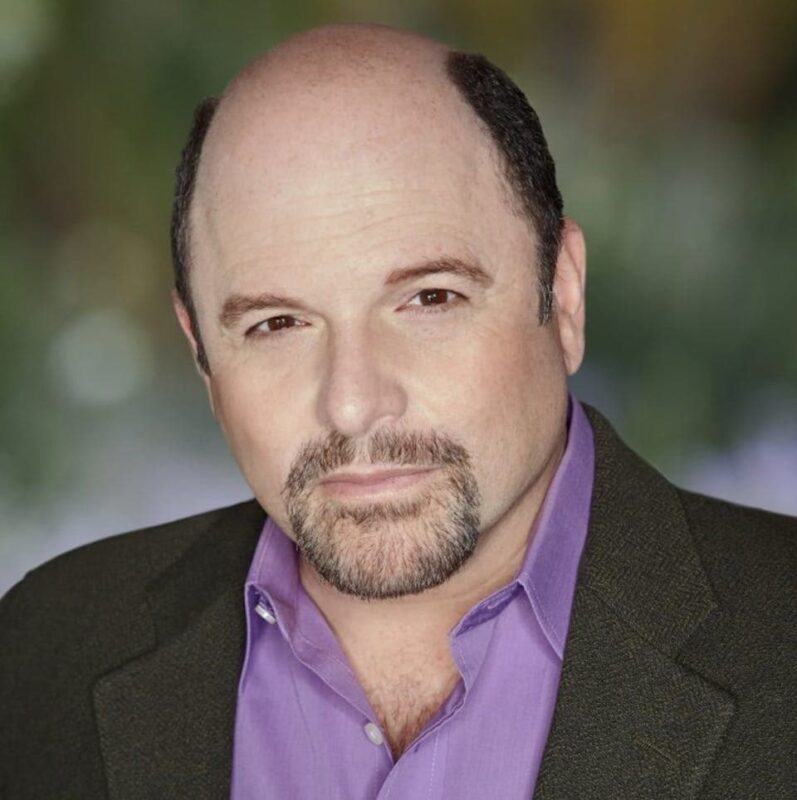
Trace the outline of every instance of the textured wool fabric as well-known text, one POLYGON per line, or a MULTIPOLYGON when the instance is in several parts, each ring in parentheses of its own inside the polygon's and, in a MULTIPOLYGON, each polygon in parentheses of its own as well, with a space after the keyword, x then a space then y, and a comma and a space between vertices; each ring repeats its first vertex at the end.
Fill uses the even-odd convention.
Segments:
MULTIPOLYGON (((595 439, 595 476, 589 530, 580 564, 554 715, 533 800, 782 800, 795 797, 797 737, 797 520, 680 491, 626 447, 601 413, 584 405, 595 439)), ((32 571, 0 601, 0 796, 3 800, 184 798, 210 800, 229 797, 237 690, 246 640, 240 597, 266 515, 252 501, 109 539, 69 552, 32 571)), ((270 791, 261 800, 285 800, 270 791)))
POLYGON ((462 678, 447 700, 396 762, 378 726, 379 722, 330 627, 299 581, 297 547, 271 519, 266 522, 247 578, 243 605, 247 626, 247 645, 238 698, 233 765, 232 800, 254 800, 271 792, 295 800, 316 800, 322 786, 324 800, 348 800, 352 798, 472 798, 499 797, 508 800, 531 797, 554 707, 578 564, 586 536, 594 470, 593 433, 579 402, 571 399, 567 446, 538 515, 517 577, 473 606, 449 633, 452 654, 462 678))

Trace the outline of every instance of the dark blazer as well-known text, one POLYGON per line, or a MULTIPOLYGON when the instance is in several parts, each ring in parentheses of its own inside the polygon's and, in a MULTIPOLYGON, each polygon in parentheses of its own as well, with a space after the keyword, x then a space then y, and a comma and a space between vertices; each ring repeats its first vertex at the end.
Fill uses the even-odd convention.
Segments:
MULTIPOLYGON (((534 795, 535 800, 699 798, 709 800, 797 797, 797 520, 680 491, 625 447, 602 416, 587 408, 596 439, 596 476, 587 544, 581 563, 555 714, 534 795)), ((253 501, 154 528, 107 539, 65 554, 35 570, 5 596, 0 607, 0 712, 0 795, 5 800, 187 798, 199 800, 228 797, 236 694, 245 636, 242 597, 243 582, 265 515, 253 501)))

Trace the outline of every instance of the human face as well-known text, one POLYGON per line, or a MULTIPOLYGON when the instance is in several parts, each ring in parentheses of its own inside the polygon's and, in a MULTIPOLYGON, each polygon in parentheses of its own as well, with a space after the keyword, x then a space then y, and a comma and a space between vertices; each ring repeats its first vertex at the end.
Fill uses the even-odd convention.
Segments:
POLYGON ((419 593, 448 581, 490 537, 501 536, 510 525, 531 526, 528 511, 564 442, 567 360, 557 326, 537 324, 535 239, 525 220, 512 209, 491 148, 466 111, 413 102, 401 113, 379 93, 355 97, 339 91, 331 104, 318 97, 273 111, 255 111, 241 101, 228 110, 206 145, 193 216, 193 294, 212 372, 205 377, 215 414, 256 497, 283 530, 296 541, 303 558, 335 589, 364 598, 385 598, 419 593), (386 469, 414 470, 413 474, 362 484, 367 474, 386 469))

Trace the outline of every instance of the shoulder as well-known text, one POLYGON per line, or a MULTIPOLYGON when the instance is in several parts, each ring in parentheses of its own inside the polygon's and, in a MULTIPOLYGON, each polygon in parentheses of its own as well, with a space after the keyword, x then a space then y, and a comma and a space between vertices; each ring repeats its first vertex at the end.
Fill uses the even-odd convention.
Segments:
POLYGON ((208 588, 208 575, 236 580, 244 574, 265 515, 258 504, 252 501, 160 525, 119 535, 72 550, 33 570, 0 600, 0 785, 6 780, 17 789, 14 796, 98 797, 104 785, 92 692, 99 677, 156 645, 159 636, 152 610, 161 589, 179 576, 180 588, 174 602, 189 603, 208 588), (63 737, 63 721, 68 720, 69 737, 63 737))
POLYGON ((0 708, 4 708, 0 728, 0 754, 16 753, 35 764, 46 754, 52 755, 74 750, 76 758, 87 758, 85 747, 95 747, 91 689, 98 677, 136 654, 154 647, 158 637, 153 609, 164 586, 180 585, 174 603, 186 606, 206 591, 214 576, 242 581, 265 515, 258 503, 251 501, 156 526, 115 536, 67 552, 31 571, 0 600, 0 708), (67 748, 55 741, 56 717, 69 720, 73 740, 67 748))
POLYGON ((797 518, 728 502, 681 489, 677 490, 694 542, 716 593, 733 606, 744 606, 753 611, 757 607, 769 616, 780 607, 785 615, 793 619, 794 598, 797 594, 797 518))
POLYGON ((149 583, 173 564, 177 563, 202 535, 219 527, 234 530, 265 514, 255 500, 251 500, 147 528, 115 535, 80 547, 60 555, 31 571, 0 600, 0 627, 5 631, 15 616, 24 615, 28 624, 32 621, 31 615, 53 614, 60 619, 87 619, 95 607, 119 606, 141 596, 149 583))
POLYGON ((589 405, 582 403, 594 432, 596 466, 592 513, 599 512, 603 526, 613 531, 607 557, 619 559, 617 542, 622 541, 627 564, 630 552, 652 554, 658 571, 664 553, 668 552, 677 574, 679 561, 690 557, 681 544, 689 541, 688 551, 694 551, 720 605, 744 625, 755 624, 763 630, 794 623, 793 599, 797 594, 797 518, 736 504, 678 488, 625 444, 605 417, 589 405), (617 530, 634 529, 635 535, 619 540, 617 530), (683 540, 673 534, 685 528, 688 538, 683 540), (637 538, 645 540, 641 550, 637 538))
POLYGON ((693 526, 697 527, 708 541, 719 543, 730 539, 754 551, 768 551, 772 550, 797 552, 797 517, 742 505, 678 488, 678 493, 685 511, 693 526))

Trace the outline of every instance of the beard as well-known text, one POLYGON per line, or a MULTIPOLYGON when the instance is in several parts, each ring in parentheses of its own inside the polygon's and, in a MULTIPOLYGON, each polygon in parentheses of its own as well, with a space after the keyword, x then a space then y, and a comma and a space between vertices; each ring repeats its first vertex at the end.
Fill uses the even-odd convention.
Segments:
POLYGON ((360 460, 351 439, 334 433, 324 442, 305 445, 292 466, 283 491, 288 517, 300 555, 328 583, 341 592, 364 599, 388 599, 419 593, 444 583, 471 557, 479 540, 480 498, 468 451, 447 436, 408 434, 384 431, 374 435, 368 448, 368 458, 360 460), (340 501, 319 495, 317 482, 334 470, 355 462, 362 463, 386 466, 440 467, 420 485, 406 489, 407 499, 359 502, 340 501))

